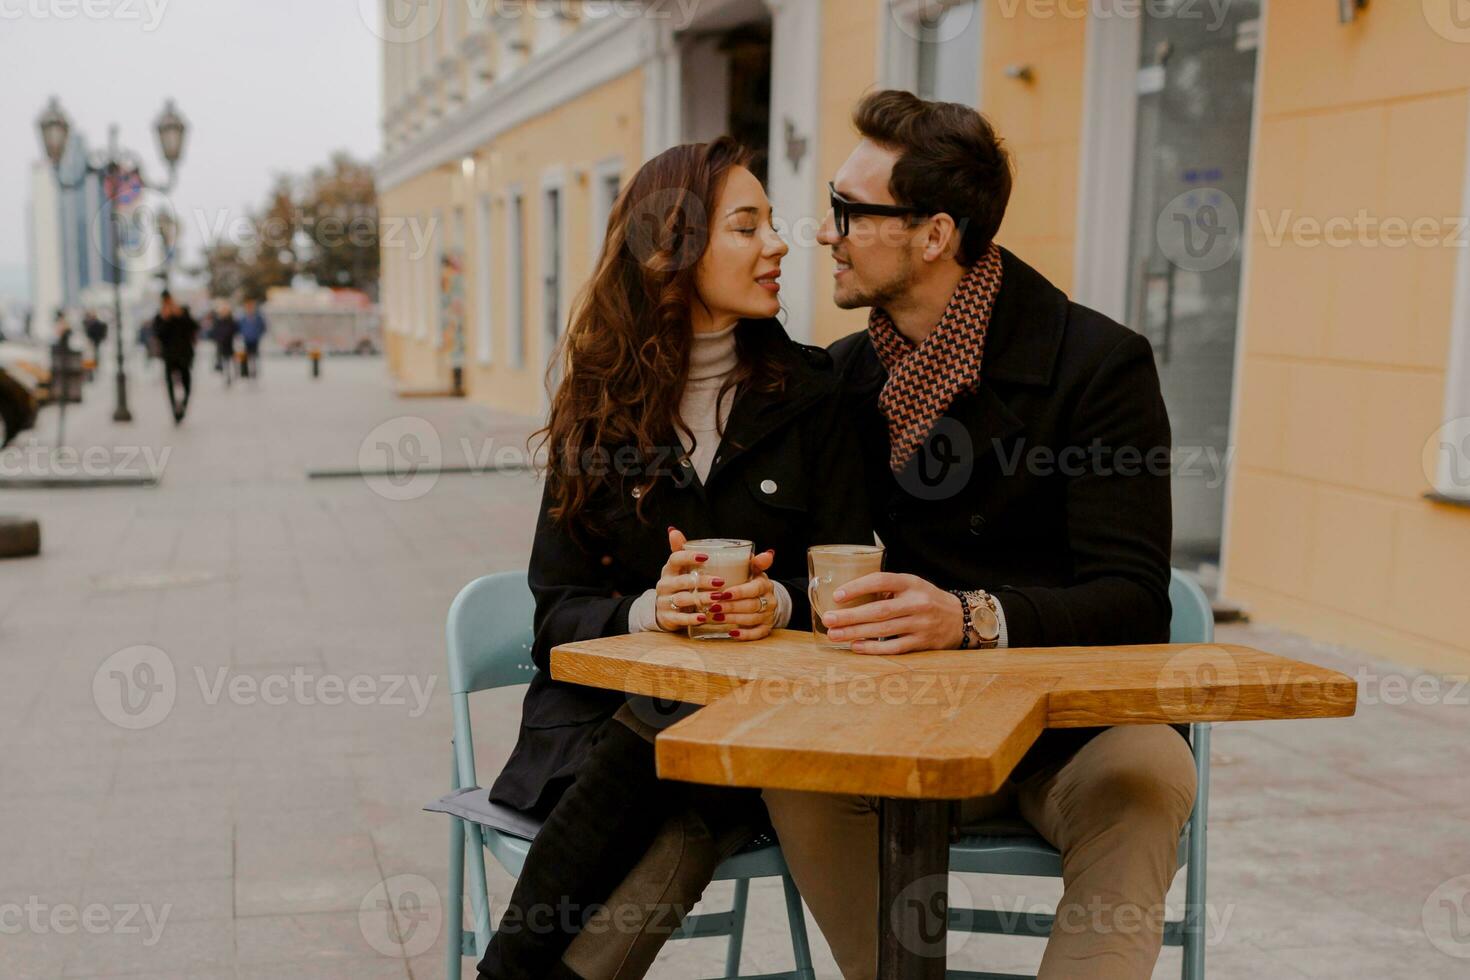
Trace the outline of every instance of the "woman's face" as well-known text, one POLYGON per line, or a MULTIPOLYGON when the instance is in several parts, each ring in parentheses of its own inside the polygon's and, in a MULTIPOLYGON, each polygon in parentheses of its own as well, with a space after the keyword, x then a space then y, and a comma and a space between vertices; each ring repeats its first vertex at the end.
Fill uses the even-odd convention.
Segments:
POLYGON ((712 214, 708 245, 696 268, 696 288, 699 299, 710 313, 710 325, 716 329, 726 325, 729 318, 767 318, 779 313, 779 280, 781 260, 790 249, 773 228, 771 206, 760 183, 750 171, 736 166, 727 175, 712 214))

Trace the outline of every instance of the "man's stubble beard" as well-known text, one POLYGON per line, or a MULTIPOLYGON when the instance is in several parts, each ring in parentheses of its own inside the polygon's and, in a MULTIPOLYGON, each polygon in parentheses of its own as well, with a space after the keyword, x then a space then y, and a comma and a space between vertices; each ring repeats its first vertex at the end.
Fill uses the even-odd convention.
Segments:
POLYGON ((912 277, 912 258, 908 253, 904 253, 898 270, 884 282, 863 289, 851 290, 846 296, 834 289, 834 303, 839 309, 885 308, 890 307, 895 299, 903 296, 910 288, 912 277))

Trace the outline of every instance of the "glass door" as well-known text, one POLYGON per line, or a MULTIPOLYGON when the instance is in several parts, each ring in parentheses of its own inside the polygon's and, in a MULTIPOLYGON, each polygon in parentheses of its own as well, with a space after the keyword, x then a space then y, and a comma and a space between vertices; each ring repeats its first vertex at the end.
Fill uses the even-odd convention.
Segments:
POLYGON ((1218 572, 1230 438, 1229 430, 1241 271, 1242 217, 1245 213, 1261 0, 1229 0, 1218 15, 1197 4, 1145 5, 1137 82, 1137 121, 1127 295, 1128 322, 1152 342, 1172 426, 1175 447, 1173 488, 1175 564, 1195 572, 1212 589, 1218 572))

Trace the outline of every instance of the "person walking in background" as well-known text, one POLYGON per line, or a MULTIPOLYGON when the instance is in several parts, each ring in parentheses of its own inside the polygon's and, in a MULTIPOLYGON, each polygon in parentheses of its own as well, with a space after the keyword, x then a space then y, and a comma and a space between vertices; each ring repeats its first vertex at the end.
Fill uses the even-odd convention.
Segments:
POLYGON ((245 312, 238 322, 238 332, 244 347, 245 358, 241 372, 241 377, 259 376, 259 349, 261 340, 267 329, 266 320, 258 310, 256 299, 248 298, 244 302, 245 312))
POLYGON ((93 374, 102 363, 101 346, 106 338, 108 331, 108 326, 106 322, 97 317, 95 311, 89 309, 84 312, 83 331, 92 348, 93 358, 93 374))
POLYGON ((219 300, 214 311, 210 331, 210 337, 215 345, 215 370, 222 373, 227 386, 231 383, 234 371, 233 367, 235 340, 238 329, 238 324, 227 300, 219 300))
POLYGON ((199 328, 186 307, 180 307, 166 289, 160 296, 160 310, 149 325, 165 368, 165 385, 176 425, 181 423, 187 410, 191 389, 191 378, 194 348, 199 328), (182 390, 180 395, 175 388, 176 379, 182 390))
POLYGON ((64 309, 57 308, 53 325, 53 342, 59 346, 70 347, 70 339, 72 328, 66 316, 64 309))

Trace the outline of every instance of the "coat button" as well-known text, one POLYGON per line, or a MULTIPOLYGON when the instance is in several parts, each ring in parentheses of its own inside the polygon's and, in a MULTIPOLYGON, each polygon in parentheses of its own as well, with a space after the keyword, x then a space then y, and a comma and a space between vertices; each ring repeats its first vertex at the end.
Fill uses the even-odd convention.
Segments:
POLYGON ((634 487, 631 491, 631 496, 635 499, 640 499, 643 493, 642 487, 634 487))
POLYGON ((972 514, 969 519, 969 530, 972 535, 980 535, 987 519, 981 514, 972 514))
POLYGON ((776 483, 770 479, 765 479, 760 484, 760 488, 762 492, 768 495, 774 494, 778 488, 776 483))
POLYGON ((687 468, 692 465, 690 458, 686 455, 680 457, 679 462, 681 466, 687 468))

